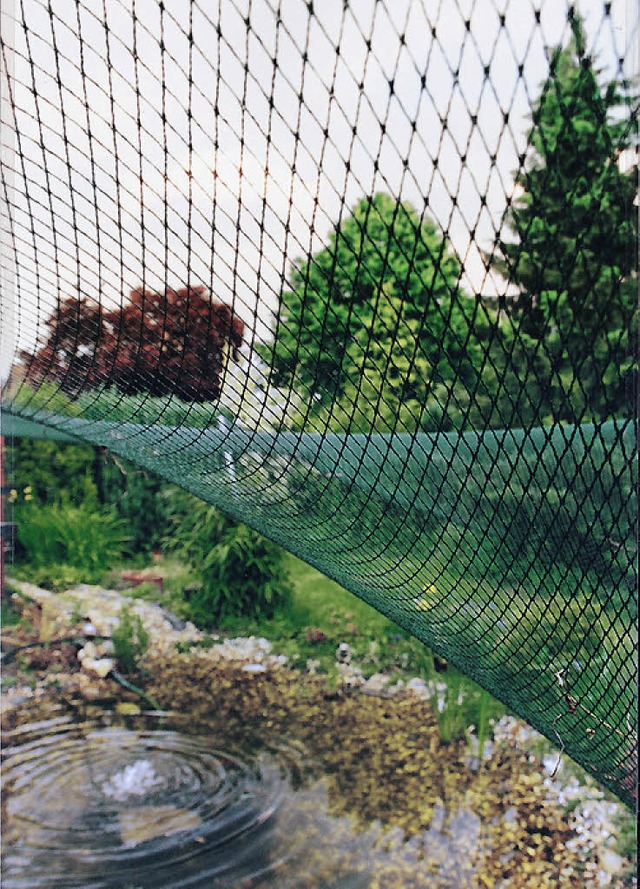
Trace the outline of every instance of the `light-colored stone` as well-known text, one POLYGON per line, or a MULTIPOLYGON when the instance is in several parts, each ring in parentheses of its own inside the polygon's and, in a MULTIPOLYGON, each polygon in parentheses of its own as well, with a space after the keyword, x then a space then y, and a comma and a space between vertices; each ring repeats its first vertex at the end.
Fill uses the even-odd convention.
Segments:
POLYGON ((104 701, 109 699, 109 695, 104 689, 97 685, 95 685, 90 682, 79 684, 78 692, 85 701, 91 702, 104 701))
POLYGON ((621 856, 609 849, 601 849, 599 856, 599 864, 601 869, 606 873, 612 875, 619 874, 625 864, 624 860, 621 856))
POLYGON ((339 663, 336 666, 337 671, 343 686, 350 688, 358 688, 364 685, 365 681, 359 668, 350 664, 339 663))
POLYGON ((96 675, 101 678, 105 678, 115 667, 115 661, 111 658, 93 658, 85 657, 82 662, 83 669, 96 675))
POLYGON ((124 715, 138 715, 142 712, 140 707, 136 704, 132 702, 123 701, 116 704, 116 710, 119 714, 124 715))
POLYGON ((423 678, 415 677, 408 680, 405 687, 410 690, 421 699, 426 700, 432 696, 432 692, 423 678))
POLYGON ((78 659, 82 662, 86 659, 94 660, 99 658, 99 654, 97 646, 93 642, 89 641, 79 650, 77 655, 78 659))
POLYGON ((381 673, 375 673, 364 683, 363 690, 370 694, 381 694, 387 690, 390 682, 390 678, 389 675, 381 673))

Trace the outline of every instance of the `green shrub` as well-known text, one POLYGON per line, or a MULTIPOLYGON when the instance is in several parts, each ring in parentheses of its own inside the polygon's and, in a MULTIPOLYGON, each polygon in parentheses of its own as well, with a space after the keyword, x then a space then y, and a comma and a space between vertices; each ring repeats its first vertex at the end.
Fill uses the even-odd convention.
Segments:
POLYGON ((119 667, 123 673, 132 673, 136 668, 139 660, 147 649, 149 641, 149 636, 139 615, 131 612, 128 606, 124 605, 119 612, 119 622, 112 635, 115 656, 119 667))
POLYGON ((165 551, 176 553, 193 567, 199 582, 189 602, 190 617, 195 623, 206 627, 226 618, 243 617, 260 620, 269 619, 289 604, 291 596, 284 553, 278 546, 244 525, 237 523, 215 508, 177 489, 167 490, 169 533, 164 544, 165 551))
POLYGON ((284 570, 282 552, 279 547, 256 532, 243 525, 234 525, 226 530, 221 539, 209 551, 201 568, 202 586, 194 593, 190 608, 194 622, 207 626, 226 617, 242 616, 258 619, 270 619, 290 602, 291 592, 284 570))
POLYGON ((99 578, 89 578, 86 571, 80 568, 63 564, 42 565, 38 567, 23 564, 13 566, 12 571, 19 578, 34 584, 39 587, 54 592, 61 592, 69 590, 76 586, 89 580, 98 580, 99 578))
POLYGON ((64 502, 94 507, 98 505, 98 490, 96 480, 96 451, 91 445, 68 444, 56 441, 16 438, 7 449, 7 471, 9 487, 15 489, 19 503, 23 498, 23 494, 28 488, 30 499, 43 504, 50 504, 64 502))
POLYGON ((128 543, 125 524, 110 511, 92 510, 85 506, 57 505, 42 505, 27 503, 16 509, 17 537, 25 558, 31 567, 38 569, 56 565, 63 565, 82 570, 85 574, 84 581, 98 580, 123 554, 128 543))
POLYGON ((132 552, 146 554, 159 547, 166 532, 166 506, 162 488, 167 486, 161 479, 130 463, 107 453, 103 455, 98 465, 97 482, 101 502, 116 511, 118 515, 126 524, 132 552))

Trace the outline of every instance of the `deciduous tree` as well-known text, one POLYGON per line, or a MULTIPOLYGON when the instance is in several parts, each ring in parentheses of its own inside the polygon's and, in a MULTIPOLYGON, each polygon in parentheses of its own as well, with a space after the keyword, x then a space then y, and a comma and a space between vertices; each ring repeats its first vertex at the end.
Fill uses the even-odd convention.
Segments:
POLYGON ((66 298, 56 309, 47 323, 48 332, 45 344, 32 356, 28 356, 28 376, 31 382, 46 379, 56 382, 64 392, 72 396, 98 386, 114 386, 126 394, 146 392, 154 396, 174 395, 188 402, 210 401, 219 397, 226 350, 236 359, 243 340, 244 324, 225 304, 212 300, 202 286, 156 292, 139 289, 132 291, 129 301, 121 307, 107 311, 98 303, 87 299, 66 298))
POLYGON ((461 269, 446 240, 431 220, 421 217, 413 207, 382 192, 359 202, 348 217, 330 234, 328 245, 309 259, 293 266, 289 288, 282 292, 273 346, 263 349, 263 357, 272 364, 275 385, 290 385, 305 393, 305 401, 313 406, 314 418, 336 429, 389 431, 395 428, 411 430, 424 426, 428 402, 438 384, 451 384, 454 378, 466 378, 470 385, 474 372, 469 359, 468 348, 475 303, 459 288, 461 269))

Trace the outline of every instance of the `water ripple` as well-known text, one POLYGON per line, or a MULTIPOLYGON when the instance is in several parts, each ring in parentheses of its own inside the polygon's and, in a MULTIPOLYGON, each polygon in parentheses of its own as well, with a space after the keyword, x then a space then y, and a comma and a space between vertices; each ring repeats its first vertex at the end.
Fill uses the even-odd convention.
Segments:
POLYGON ((482 846, 480 820, 469 811, 436 809, 431 827, 407 840, 401 829, 385 829, 380 823, 363 824, 349 815, 333 815, 328 780, 298 742, 242 738, 240 742, 216 731, 191 734, 182 719, 127 717, 120 725, 112 712, 79 723, 53 710, 50 718, 6 732, 3 771, 3 889, 250 889, 368 889, 373 886, 456 887, 471 884, 474 852, 482 846))
POLYGON ((77 724, 63 717, 20 728, 7 739, 3 779, 6 808, 3 872, 5 889, 47 889, 51 887, 170 887, 240 885, 245 878, 248 886, 282 860, 282 850, 273 851, 284 803, 294 787, 300 787, 309 771, 296 747, 278 744, 255 751, 217 750, 206 737, 190 736, 172 731, 77 724))

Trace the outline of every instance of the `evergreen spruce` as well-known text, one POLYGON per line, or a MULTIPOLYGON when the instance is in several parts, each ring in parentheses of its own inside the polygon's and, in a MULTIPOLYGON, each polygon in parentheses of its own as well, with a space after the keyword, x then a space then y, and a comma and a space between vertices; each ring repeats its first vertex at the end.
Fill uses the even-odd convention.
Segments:
POLYGON ((550 419, 579 421, 629 413, 636 366, 637 281, 636 266, 638 211, 635 205, 637 168, 623 171, 619 157, 634 144, 633 114, 619 115, 620 106, 631 102, 626 84, 614 82, 601 86, 592 60, 586 52, 583 25, 577 16, 571 20, 572 37, 567 47, 554 49, 550 61, 550 72, 534 107, 526 159, 516 177, 517 195, 506 216, 512 239, 500 241, 493 262, 500 273, 518 286, 521 294, 507 306, 514 331, 535 369, 540 391, 529 393, 543 415, 549 410, 550 419))

